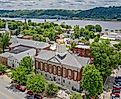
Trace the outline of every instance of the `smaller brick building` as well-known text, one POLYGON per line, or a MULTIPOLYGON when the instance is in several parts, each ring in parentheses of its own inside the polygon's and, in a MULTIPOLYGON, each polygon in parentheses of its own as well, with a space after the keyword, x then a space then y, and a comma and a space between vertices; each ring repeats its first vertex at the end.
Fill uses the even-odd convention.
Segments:
POLYGON ((79 56, 83 57, 87 57, 91 58, 90 51, 90 46, 84 45, 78 45, 72 50, 73 52, 73 53, 78 55, 79 56))

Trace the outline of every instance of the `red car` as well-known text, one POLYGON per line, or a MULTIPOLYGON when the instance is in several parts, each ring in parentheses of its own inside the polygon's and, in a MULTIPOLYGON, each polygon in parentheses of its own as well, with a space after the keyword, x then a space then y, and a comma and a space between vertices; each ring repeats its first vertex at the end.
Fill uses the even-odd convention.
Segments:
POLYGON ((120 97, 120 93, 112 93, 111 96, 120 97))
POLYGON ((113 87, 113 90, 119 90, 120 92, 120 88, 118 87, 113 87))
POLYGON ((20 85, 16 85, 16 87, 15 85, 16 89, 21 90, 19 91, 25 92, 26 88, 25 87, 20 85))
POLYGON ((33 92, 31 91, 27 91, 27 94, 32 95, 33 95, 33 92))
POLYGON ((34 99, 42 99, 42 96, 40 95, 35 94, 34 97, 34 99))

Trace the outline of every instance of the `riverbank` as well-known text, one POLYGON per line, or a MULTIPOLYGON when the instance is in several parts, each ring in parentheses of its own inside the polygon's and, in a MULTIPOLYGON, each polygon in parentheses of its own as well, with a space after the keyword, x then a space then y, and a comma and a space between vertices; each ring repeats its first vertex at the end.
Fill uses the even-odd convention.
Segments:
MULTIPOLYGON (((64 20, 60 19, 62 20, 52 19, 46 19, 47 22, 52 22, 58 24, 62 24, 62 23, 73 26, 78 25, 81 27, 85 27, 87 25, 94 25, 98 24, 102 26, 103 30, 102 30, 104 33, 105 29, 108 29, 108 31, 115 30, 120 30, 121 28, 121 21, 101 21, 97 20, 99 21, 92 20, 94 21, 88 20, 64 20)), ((8 20, 12 20, 25 22, 25 18, 24 20, 24 18, 10 18, 6 17, 8 18, 4 17, 0 17, 0 19, 8 20)), ((42 23, 45 22, 45 19, 39 19, 33 18, 29 18, 29 19, 26 19, 26 21, 28 21, 30 19, 32 22, 42 23)))

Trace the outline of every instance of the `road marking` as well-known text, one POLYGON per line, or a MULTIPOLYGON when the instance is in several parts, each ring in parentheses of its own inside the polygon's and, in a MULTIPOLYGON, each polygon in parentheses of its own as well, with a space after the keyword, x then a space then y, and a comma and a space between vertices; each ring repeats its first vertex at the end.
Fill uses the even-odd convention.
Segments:
POLYGON ((13 99, 13 98, 5 94, 0 91, 0 94, 4 96, 9 99, 13 99))

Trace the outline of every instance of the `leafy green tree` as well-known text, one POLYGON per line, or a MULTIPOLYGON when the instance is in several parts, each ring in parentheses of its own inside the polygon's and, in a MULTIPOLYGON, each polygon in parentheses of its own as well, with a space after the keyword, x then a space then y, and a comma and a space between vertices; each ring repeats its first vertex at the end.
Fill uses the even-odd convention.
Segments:
POLYGON ((35 93, 41 93, 45 90, 46 82, 46 81, 42 75, 33 75, 29 77, 28 76, 27 84, 26 82, 27 89, 31 90, 32 91, 35 93))
POLYGON ((19 84, 24 84, 25 85, 27 81, 27 77, 28 73, 26 72, 26 68, 22 66, 20 66, 18 67, 13 70, 12 69, 12 73, 11 78, 19 84))
POLYGON ((98 41, 100 42, 96 42, 92 43, 91 48, 91 54, 94 59, 94 65, 96 66, 96 70, 97 69, 101 72, 101 76, 102 75, 104 79, 111 74, 113 69, 116 68, 117 68, 118 64, 118 61, 116 60, 118 56, 116 56, 118 55, 114 53, 114 51, 113 47, 110 46, 110 42, 108 41, 98 41))
POLYGON ((96 32, 101 32, 102 31, 102 27, 99 25, 95 25, 96 32))
POLYGON ((96 69, 94 65, 88 65, 84 68, 83 72, 82 85, 82 86, 88 93, 90 97, 94 97, 92 98, 96 99, 94 98, 103 92, 103 79, 101 75, 100 74, 99 70, 96 69))
POLYGON ((73 40, 71 43, 70 49, 71 49, 75 48, 76 44, 73 40))
POLYGON ((75 38, 79 38, 80 36, 80 29, 78 25, 74 26, 74 36, 75 38))
POLYGON ((94 42, 98 42, 99 41, 99 37, 97 35, 94 39, 94 42))
POLYGON ((2 50, 2 52, 5 52, 5 48, 8 46, 9 42, 10 39, 9 34, 8 32, 4 33, 3 33, 0 38, 0 46, 2 50))
POLYGON ((75 92, 71 94, 70 99, 83 99, 81 95, 81 94, 75 92))
POLYGON ((7 69, 5 65, 0 64, 0 73, 5 73, 7 69))
POLYGON ((86 29, 90 31, 95 31, 95 26, 93 25, 86 25, 85 28, 86 29))
POLYGON ((25 67, 26 68, 26 72, 29 73, 33 71, 33 61, 31 57, 29 56, 25 56, 27 57, 24 57, 21 61, 19 65, 25 67))
POLYGON ((52 96, 57 94, 57 93, 59 90, 58 86, 53 83, 49 83, 47 86, 46 90, 48 95, 52 96))
POLYGON ((10 22, 8 25, 8 26, 10 30, 14 30, 18 28, 17 22, 10 22))
POLYGON ((121 42, 117 44, 112 45, 118 50, 119 52, 121 49, 121 42))
POLYGON ((84 36, 84 34, 85 28, 81 28, 80 31, 80 36, 84 36))

